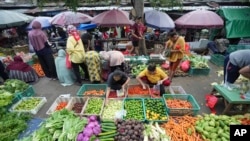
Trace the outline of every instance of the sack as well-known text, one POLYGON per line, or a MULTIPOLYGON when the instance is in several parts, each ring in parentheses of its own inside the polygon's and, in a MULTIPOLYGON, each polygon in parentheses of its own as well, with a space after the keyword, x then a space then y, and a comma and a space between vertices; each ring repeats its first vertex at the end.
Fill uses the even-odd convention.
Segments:
POLYGON ((66 67, 69 69, 73 68, 72 67, 71 62, 69 58, 69 54, 67 52, 66 55, 66 67))

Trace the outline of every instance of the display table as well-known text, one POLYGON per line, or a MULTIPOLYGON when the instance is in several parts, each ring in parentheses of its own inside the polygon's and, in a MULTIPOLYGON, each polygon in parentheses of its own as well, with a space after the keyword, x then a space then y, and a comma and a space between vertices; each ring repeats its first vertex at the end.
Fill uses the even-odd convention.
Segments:
POLYGON ((248 99, 242 99, 239 90, 235 89, 231 91, 224 87, 225 86, 219 85, 214 85, 214 90, 212 91, 217 91, 223 98, 224 100, 225 108, 222 113, 223 114, 239 114, 243 113, 243 114, 247 112, 247 111, 250 107, 250 100, 248 99), (233 110, 233 107, 238 105, 242 105, 243 110, 233 110))

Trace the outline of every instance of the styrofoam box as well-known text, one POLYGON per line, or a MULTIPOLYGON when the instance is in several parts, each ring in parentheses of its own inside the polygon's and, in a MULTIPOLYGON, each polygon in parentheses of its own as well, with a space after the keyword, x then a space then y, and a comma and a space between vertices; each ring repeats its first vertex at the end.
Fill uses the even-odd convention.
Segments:
MULTIPOLYGON (((53 114, 51 113, 55 112, 55 110, 57 106, 60 102, 65 102, 69 103, 69 102, 71 98, 69 97, 67 97, 59 96, 54 102, 51 106, 46 113, 48 115, 53 114)), ((67 107, 66 105, 65 109, 67 107)))
POLYGON ((46 97, 23 97, 20 101, 12 106, 10 110, 12 112, 22 112, 34 114, 34 115, 37 114, 37 113, 47 101, 46 97), (15 110, 16 107, 22 102, 26 100, 30 99, 32 98, 36 98, 41 99, 39 104, 34 107, 33 109, 29 110, 15 110))
POLYGON ((170 86, 169 89, 170 93, 173 94, 186 94, 185 90, 180 86, 170 86))
POLYGON ((86 102, 86 104, 85 104, 83 109, 81 115, 85 116, 89 116, 94 115, 101 117, 105 103, 105 98, 99 97, 89 97, 86 102), (85 111, 86 107, 87 108, 89 100, 93 98, 96 98, 104 100, 103 101, 103 102, 100 108, 101 108, 100 113, 96 114, 86 114, 85 111))
POLYGON ((82 109, 80 113, 74 113, 77 115, 81 115, 82 111, 83 112, 86 102, 87 104, 88 97, 71 97, 71 98, 67 106, 66 105, 66 109, 71 110, 72 110, 73 107, 75 103, 83 103, 83 105, 82 109))

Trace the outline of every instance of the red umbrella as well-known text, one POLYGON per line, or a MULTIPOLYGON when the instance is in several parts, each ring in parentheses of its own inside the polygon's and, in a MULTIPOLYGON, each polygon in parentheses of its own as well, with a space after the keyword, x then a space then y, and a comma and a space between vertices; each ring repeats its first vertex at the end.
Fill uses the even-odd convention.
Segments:
POLYGON ((116 9, 114 9, 112 10, 106 11, 97 15, 92 19, 92 23, 94 23, 100 26, 109 27, 119 26, 132 25, 133 23, 129 18, 128 13, 124 11, 116 9))
POLYGON ((176 20, 175 19, 175 23, 177 27, 188 28, 200 29, 201 28, 219 28, 223 27, 223 19, 218 15, 214 12, 202 9, 203 10, 197 10, 189 12, 185 14, 176 20))
POLYGON ((62 12, 58 14, 53 17, 52 16, 51 23, 51 24, 58 25, 62 25, 62 26, 64 25, 77 24, 89 22, 92 20, 92 17, 88 15, 78 12, 66 11, 67 12, 62 12))

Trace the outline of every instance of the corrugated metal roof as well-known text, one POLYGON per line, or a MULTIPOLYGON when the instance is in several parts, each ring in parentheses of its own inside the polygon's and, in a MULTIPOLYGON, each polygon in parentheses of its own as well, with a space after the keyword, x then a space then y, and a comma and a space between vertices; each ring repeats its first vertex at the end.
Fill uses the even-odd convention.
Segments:
MULTIPOLYGON (((185 10, 189 11, 198 9, 215 10, 215 8, 212 8, 208 6, 185 6, 181 7, 172 7, 174 8, 160 7, 157 9, 165 11, 178 10, 185 10)), ((76 10, 84 10, 88 11, 89 10, 104 10, 119 9, 127 11, 127 10, 131 10, 133 8, 130 6, 126 7, 112 6, 105 6, 107 7, 103 6, 105 7, 81 7, 76 10)), ((247 7, 249 6, 220 6, 220 8, 240 8, 247 7)), ((144 11, 145 11, 153 9, 153 7, 144 7, 144 11)))

